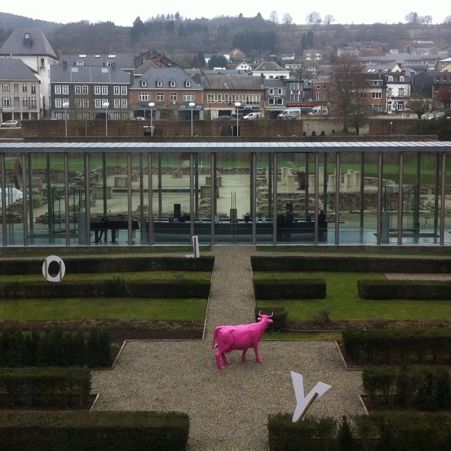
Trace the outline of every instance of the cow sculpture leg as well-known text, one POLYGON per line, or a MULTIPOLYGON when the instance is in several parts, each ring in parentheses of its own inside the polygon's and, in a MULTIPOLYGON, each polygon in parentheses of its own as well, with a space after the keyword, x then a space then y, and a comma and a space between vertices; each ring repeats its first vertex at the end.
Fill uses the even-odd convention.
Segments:
POLYGON ((247 354, 247 349, 245 349, 242 354, 241 359, 242 362, 246 362, 247 361, 246 352, 247 354))
POLYGON ((261 356, 259 352, 258 344, 254 346, 254 350, 256 361, 257 363, 261 363, 262 361, 261 356))
POLYGON ((225 366, 229 365, 230 363, 227 359, 225 355, 225 353, 222 353, 218 351, 218 352, 215 353, 215 359, 217 368, 222 370, 224 367, 225 366))

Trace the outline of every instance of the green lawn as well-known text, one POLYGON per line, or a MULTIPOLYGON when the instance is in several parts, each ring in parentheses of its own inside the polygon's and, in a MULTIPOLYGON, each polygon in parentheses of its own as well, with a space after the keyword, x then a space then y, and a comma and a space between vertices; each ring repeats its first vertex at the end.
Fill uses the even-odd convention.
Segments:
POLYGON ((367 320, 374 319, 397 320, 446 320, 451 321, 451 301, 385 300, 362 300, 357 295, 357 279, 378 279, 383 278, 383 274, 365 273, 332 273, 314 272, 266 273, 254 273, 254 278, 261 279, 272 278, 280 280, 298 278, 306 278, 325 279, 327 287, 327 299, 313 300, 273 300, 257 301, 258 307, 283 306, 288 310, 288 320, 311 320, 320 312, 325 310, 329 312, 329 316, 332 321, 347 320, 367 320))
POLYGON ((132 298, 128 299, 120 298, 90 298, 84 299, 74 298, 59 300, 36 300, 32 299, 7 301, 0 301, 0 320, 74 320, 97 319, 126 320, 182 320, 203 321, 206 307, 206 300, 202 299, 152 299, 132 298))
POLYGON ((302 332, 285 332, 265 333, 262 340, 271 341, 337 341, 341 340, 342 336, 341 332, 337 331, 338 332, 324 332, 320 333, 302 332))
MULTIPOLYGON (((203 271, 141 271, 143 272, 99 273, 86 273, 66 274, 62 283, 65 281, 81 281, 104 280, 112 280, 116 278, 120 278, 126 281, 139 281, 162 280, 186 280, 209 281, 211 277, 211 272, 203 271)), ((31 282, 42 281, 44 280, 42 274, 35 274, 31 275, 0 275, 0 283, 5 282, 31 282)))

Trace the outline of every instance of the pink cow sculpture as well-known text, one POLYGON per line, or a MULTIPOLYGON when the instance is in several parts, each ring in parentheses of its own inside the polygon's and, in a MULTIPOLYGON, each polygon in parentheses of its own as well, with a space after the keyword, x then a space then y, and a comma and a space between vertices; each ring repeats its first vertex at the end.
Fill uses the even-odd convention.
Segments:
POLYGON ((247 350, 253 347, 257 363, 261 363, 261 357, 258 349, 260 340, 268 325, 274 321, 270 318, 274 315, 267 315, 259 313, 256 323, 252 323, 239 325, 223 325, 215 327, 213 343, 213 349, 216 349, 215 358, 217 368, 222 370, 224 366, 230 364, 225 355, 227 353, 233 350, 242 350, 241 361, 245 363, 247 350))

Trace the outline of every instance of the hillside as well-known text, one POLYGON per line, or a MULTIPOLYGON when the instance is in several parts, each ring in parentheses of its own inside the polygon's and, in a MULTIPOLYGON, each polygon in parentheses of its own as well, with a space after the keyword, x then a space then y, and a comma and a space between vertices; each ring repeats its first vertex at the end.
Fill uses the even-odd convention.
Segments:
POLYGON ((310 25, 278 24, 264 19, 259 15, 250 19, 242 16, 232 17, 220 17, 212 19, 183 19, 177 15, 169 17, 159 16, 144 22, 137 16, 132 27, 120 27, 111 22, 97 23, 93 24, 86 21, 61 25, 56 23, 40 21, 4 13, 0 13, 0 44, 4 41, 12 29, 18 27, 40 27, 44 30, 55 50, 62 53, 82 52, 91 53, 103 53, 129 51, 134 53, 151 48, 157 48, 182 65, 190 66, 193 57, 199 53, 228 53, 235 48, 242 50, 246 56, 252 57, 294 52, 299 56, 305 48, 316 48, 332 52, 339 47, 365 42, 377 49, 402 48, 416 40, 434 41, 438 48, 445 48, 451 46, 451 27, 447 25, 379 24, 365 25, 310 25))

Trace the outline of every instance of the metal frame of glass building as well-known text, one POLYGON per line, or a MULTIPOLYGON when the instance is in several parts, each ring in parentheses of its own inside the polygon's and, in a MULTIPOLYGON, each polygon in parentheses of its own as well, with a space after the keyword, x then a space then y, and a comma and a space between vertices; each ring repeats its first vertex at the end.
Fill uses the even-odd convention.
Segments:
POLYGON ((451 142, 438 141, 320 142, 191 142, 0 142, 0 160, 1 246, 86 246, 116 243, 122 245, 189 244, 193 235, 198 235, 200 243, 344 245, 451 245, 451 168, 449 162, 451 142))

